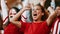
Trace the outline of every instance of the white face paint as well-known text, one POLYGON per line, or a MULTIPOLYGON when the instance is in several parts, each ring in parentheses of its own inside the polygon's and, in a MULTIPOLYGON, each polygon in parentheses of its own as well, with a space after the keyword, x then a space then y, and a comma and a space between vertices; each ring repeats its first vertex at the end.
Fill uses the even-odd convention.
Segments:
POLYGON ((11 9, 9 13, 9 19, 13 18, 16 14, 16 13, 15 9, 11 9))

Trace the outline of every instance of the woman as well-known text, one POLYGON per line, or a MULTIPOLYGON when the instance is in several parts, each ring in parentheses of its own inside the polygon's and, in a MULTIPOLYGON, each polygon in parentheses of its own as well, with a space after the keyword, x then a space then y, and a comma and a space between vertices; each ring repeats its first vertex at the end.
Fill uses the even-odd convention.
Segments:
POLYGON ((51 30, 51 34, 56 34, 54 33, 58 34, 59 33, 59 29, 60 17, 60 6, 57 6, 56 9, 58 12, 59 13, 55 19, 52 25, 51 30))
MULTIPOLYGON (((19 34, 19 28, 15 26, 15 25, 10 22, 8 24, 6 23, 8 25, 4 25, 6 26, 4 29, 4 34, 19 34)), ((18 14, 19 9, 15 7, 14 7, 10 9, 9 15, 9 19, 13 18, 16 14, 17 12, 18 14)))
MULTIPOLYGON (((21 32, 19 32, 19 28, 17 27, 15 25, 10 22, 9 22, 3 25, 4 28, 4 34, 20 34, 21 32)), ((14 4, 15 7, 13 7, 9 10, 9 21, 12 18, 16 15, 16 13, 18 13, 20 11, 20 9, 22 9, 22 2, 23 0, 17 0, 16 3, 14 4), (16 5, 15 5, 16 4, 16 5)), ((20 18, 18 20, 20 20, 20 18)))
POLYGON ((47 18, 47 21, 45 17, 45 11, 44 11, 44 8, 40 4, 38 4, 36 6, 34 6, 33 10, 32 10, 32 19, 33 19, 33 22, 32 23, 23 23, 23 21, 18 21, 19 16, 21 16, 21 15, 25 10, 30 10, 30 7, 26 7, 24 8, 18 13, 15 16, 14 18, 12 18, 12 20, 10 20, 11 21, 11 23, 15 24, 17 26, 23 30, 19 30, 25 33, 24 34, 49 34, 50 31, 50 27, 53 21, 52 20, 54 20, 54 17, 56 17, 56 14, 57 12, 55 12, 52 14, 47 18), (44 19, 43 16, 44 16, 44 19), (53 16, 55 16, 53 17, 53 16))

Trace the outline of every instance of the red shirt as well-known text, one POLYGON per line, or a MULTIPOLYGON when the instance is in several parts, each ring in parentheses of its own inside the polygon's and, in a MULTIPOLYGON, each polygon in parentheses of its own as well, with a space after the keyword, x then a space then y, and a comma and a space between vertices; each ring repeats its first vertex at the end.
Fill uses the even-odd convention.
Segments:
POLYGON ((19 32, 19 28, 14 25, 15 24, 10 23, 4 30, 4 34, 21 34, 19 32))
POLYGON ((52 32, 52 34, 53 34, 53 32, 57 34, 57 30, 58 30, 58 25, 60 21, 60 16, 58 16, 54 21, 51 28, 52 31, 51 32, 52 32), (54 32, 54 25, 56 28, 55 29, 56 31, 54 32), (56 23, 57 20, 59 21, 56 23), (56 24, 57 24, 57 25, 56 24))
POLYGON ((25 33, 23 34, 49 34, 50 30, 50 27, 48 27, 46 22, 45 21, 40 23, 23 23, 21 20, 22 24, 20 32, 21 31, 25 33))

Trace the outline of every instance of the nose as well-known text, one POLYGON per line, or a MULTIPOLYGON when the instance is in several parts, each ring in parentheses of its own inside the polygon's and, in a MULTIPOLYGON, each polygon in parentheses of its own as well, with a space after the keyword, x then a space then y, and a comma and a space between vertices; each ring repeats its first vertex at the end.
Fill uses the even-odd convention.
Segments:
POLYGON ((33 12, 36 12, 35 8, 34 10, 33 8, 33 12))
POLYGON ((32 9, 32 12, 36 12, 36 9, 32 9))

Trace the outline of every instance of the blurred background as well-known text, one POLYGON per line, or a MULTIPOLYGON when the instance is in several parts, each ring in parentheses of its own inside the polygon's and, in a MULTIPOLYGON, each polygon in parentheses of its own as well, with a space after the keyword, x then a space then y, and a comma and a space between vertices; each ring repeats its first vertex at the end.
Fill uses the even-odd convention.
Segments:
MULTIPOLYGON (((5 0, 8 6, 11 7, 16 1, 17 0, 5 0)), ((47 0, 46 3, 47 4, 46 7, 50 5, 51 0, 47 0)), ((60 1, 60 0, 55 0, 56 6, 59 5, 60 1)), ((35 1, 36 0, 31 0, 29 1, 33 1, 35 2, 33 3, 38 3, 40 1, 38 0, 35 1)), ((0 1, 0 6, 1 4, 1 0, 0 1)), ((0 8, 1 10, 1 5, 0 8)))
MULTIPOLYGON (((14 6, 14 4, 15 4, 17 0, 5 0, 6 4, 8 7, 8 8, 12 8, 10 7, 14 6)), ((3 30, 2 24, 3 24, 1 13, 1 0, 0 1, 0 30, 2 30, 3 30)), ((50 4, 51 0, 47 0, 45 4, 45 8, 48 8, 46 7, 50 6, 50 4)), ((39 0, 29 0, 30 3, 34 2, 32 3, 36 4, 39 3, 39 0)), ((57 5, 55 6, 60 5, 60 0, 55 0, 55 5, 57 5)), ((1 31, 0 32, 0 34, 1 34, 1 31)))

